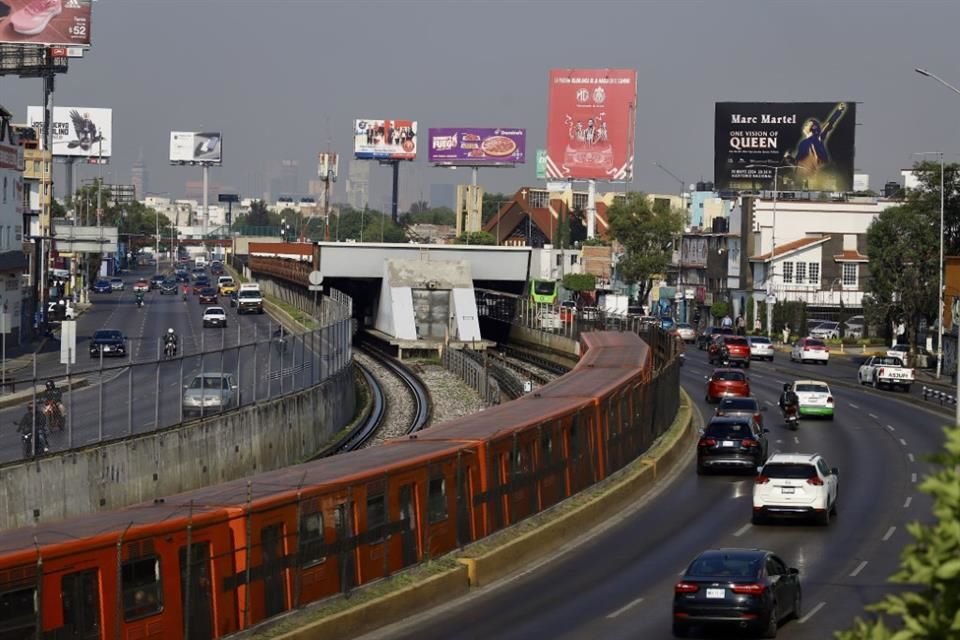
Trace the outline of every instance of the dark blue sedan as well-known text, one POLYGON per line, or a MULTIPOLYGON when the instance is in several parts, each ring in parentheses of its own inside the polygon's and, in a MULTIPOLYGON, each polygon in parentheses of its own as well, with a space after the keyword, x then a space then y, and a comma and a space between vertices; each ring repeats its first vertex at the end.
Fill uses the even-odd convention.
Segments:
POLYGON ((102 279, 96 281, 93 286, 93 293, 111 293, 113 289, 111 284, 109 280, 102 279))

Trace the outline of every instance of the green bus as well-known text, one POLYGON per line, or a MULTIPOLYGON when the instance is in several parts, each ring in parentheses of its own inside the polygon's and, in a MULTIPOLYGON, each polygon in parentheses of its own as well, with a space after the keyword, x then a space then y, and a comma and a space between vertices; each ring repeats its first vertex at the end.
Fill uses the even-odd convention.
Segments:
POLYGON ((533 303, 540 304, 556 304, 558 293, 558 282, 551 280, 544 280, 534 279, 529 282, 530 299, 533 303))

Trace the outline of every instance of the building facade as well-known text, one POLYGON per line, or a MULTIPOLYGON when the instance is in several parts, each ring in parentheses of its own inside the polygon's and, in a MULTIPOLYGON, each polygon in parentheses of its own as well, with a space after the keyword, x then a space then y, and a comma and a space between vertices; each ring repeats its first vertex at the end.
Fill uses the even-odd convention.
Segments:
POLYGON ((31 326, 29 314, 31 310, 24 307, 24 291, 28 264, 24 250, 24 193, 23 188, 24 150, 18 143, 17 137, 11 122, 11 114, 0 106, 0 330, 2 339, 9 345, 19 344, 29 332, 22 329, 31 326))

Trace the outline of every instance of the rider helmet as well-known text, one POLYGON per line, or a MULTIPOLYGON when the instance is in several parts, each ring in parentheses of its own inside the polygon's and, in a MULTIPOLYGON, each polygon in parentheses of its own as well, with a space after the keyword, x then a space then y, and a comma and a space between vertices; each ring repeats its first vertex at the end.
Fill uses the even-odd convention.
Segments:
POLYGON ((53 380, 48 380, 46 383, 46 389, 51 391, 55 390, 56 386, 53 380))
POLYGON ((169 327, 167 332, 169 335, 173 335, 175 333, 173 328, 171 327, 170 329, 169 327))
POLYGON ((787 382, 783 384, 783 391, 789 391, 791 387, 791 384, 787 382))

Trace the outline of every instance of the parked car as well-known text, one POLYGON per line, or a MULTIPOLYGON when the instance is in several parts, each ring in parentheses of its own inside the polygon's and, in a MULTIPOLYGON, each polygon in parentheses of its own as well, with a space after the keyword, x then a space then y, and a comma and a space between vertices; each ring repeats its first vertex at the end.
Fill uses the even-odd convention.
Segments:
POLYGON ((734 335, 733 329, 728 327, 711 326, 704 329, 697 338, 697 347, 701 350, 705 350, 712 340, 715 335, 734 335))
POLYGON ((727 396, 740 396, 747 397, 751 396, 749 380, 745 372, 739 369, 727 368, 717 368, 711 375, 706 377, 707 381, 705 398, 707 402, 717 402, 727 396))
POLYGON ((159 289, 162 284, 167 277, 161 274, 157 274, 151 277, 149 288, 152 289, 159 289))
POLYGON ((123 281, 120 277, 115 277, 110 279, 110 283, 112 291, 123 291, 125 286, 123 281))
POLYGON ((849 318, 844 322, 845 330, 845 336, 858 339, 863 337, 864 335, 866 323, 863 315, 857 315, 849 318))
POLYGON ((102 355, 104 357, 122 357, 126 355, 126 347, 124 335, 118 330, 106 329, 96 331, 90 341, 89 353, 91 358, 98 358, 102 355))
POLYGON ((798 569, 790 567, 771 550, 721 548, 702 552, 691 562, 674 588, 673 615, 673 635, 685 638, 694 626, 712 626, 758 633, 767 638, 775 637, 780 622, 791 617, 798 618, 801 614, 802 593, 798 569))
POLYGON ((218 301, 218 294, 216 289, 212 287, 206 287, 200 291, 198 299, 199 304, 216 304, 218 301))
POLYGON ((774 453, 759 471, 753 488, 753 524, 762 524, 772 517, 797 518, 815 518, 820 524, 829 525, 831 516, 836 514, 839 478, 839 469, 829 467, 822 456, 818 454, 794 453, 774 453))
POLYGON ((206 372, 195 376, 190 383, 184 386, 182 406, 184 415, 206 415, 227 410, 239 404, 239 394, 232 373, 206 372))
POLYGON ((748 472, 752 475, 767 458, 768 453, 767 430, 754 420, 752 415, 738 415, 712 418, 700 437, 697 446, 697 474, 701 475, 712 469, 734 469, 748 472))
POLYGON ((794 343, 791 351, 790 360, 802 363, 811 362, 817 362, 826 365, 829 361, 829 351, 825 343, 821 339, 809 338, 801 338, 794 343))
POLYGON ((750 350, 750 355, 751 359, 764 360, 773 361, 775 352, 770 338, 763 336, 752 336, 748 338, 750 350))
POLYGON ((722 417, 748 416, 753 418, 762 428, 764 424, 762 413, 766 411, 766 407, 762 406, 756 398, 752 397, 725 397, 720 402, 715 412, 715 416, 722 417))
POLYGON ((750 346, 746 338, 738 336, 718 334, 710 344, 708 348, 708 360, 710 364, 722 364, 726 363, 732 365, 736 364, 746 368, 750 367, 751 355, 750 346))
POLYGON ((822 321, 814 327, 809 330, 809 336, 819 338, 824 340, 829 339, 838 339, 840 336, 840 325, 838 322, 830 321, 822 321))
POLYGON ((225 328, 227 325, 227 318, 224 308, 217 306, 206 308, 202 317, 202 325, 204 328, 211 327, 216 327, 225 328))
POLYGON ((133 287, 133 291, 136 293, 145 293, 149 290, 150 286, 149 282, 146 279, 142 278, 136 281, 133 287))
POLYGON ((111 293, 113 290, 111 283, 107 280, 96 280, 92 288, 94 293, 111 293))
POLYGON ((693 343, 696 339, 697 336, 696 331, 692 325, 688 323, 678 323, 676 327, 677 334, 680 338, 682 340, 687 343, 693 343))
MULTIPOLYGON (((915 358, 916 368, 925 369, 935 365, 936 361, 936 355, 932 354, 927 349, 917 346, 915 352, 915 358)), ((897 344, 887 350, 886 355, 889 357, 899 358, 905 365, 910 365, 910 348, 908 344, 897 344)))
POLYGON ((793 389, 798 398, 798 411, 800 416, 816 416, 825 417, 832 420, 834 416, 834 409, 835 405, 831 390, 826 382, 814 380, 798 380, 793 382, 793 389))

